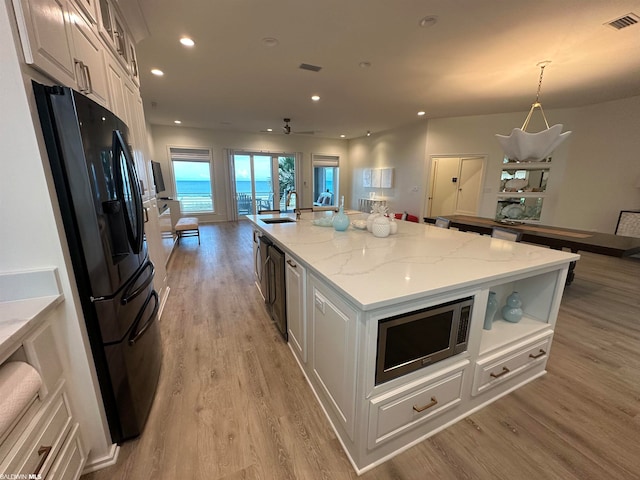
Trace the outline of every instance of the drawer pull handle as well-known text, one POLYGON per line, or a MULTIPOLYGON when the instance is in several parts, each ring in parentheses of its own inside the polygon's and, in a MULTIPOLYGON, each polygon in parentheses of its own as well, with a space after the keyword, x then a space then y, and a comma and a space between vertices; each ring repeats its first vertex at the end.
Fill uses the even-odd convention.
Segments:
POLYGON ((288 264, 293 268, 297 268, 297 265, 293 262, 291 260, 287 260, 287 264, 288 264))
POLYGON ((534 355, 535 354, 529 354, 529 357, 533 359, 537 359, 545 355, 546 355, 547 352, 542 349, 540 349, 538 354, 534 355))
POLYGON ((435 397, 431 397, 431 402, 421 407, 419 407, 416 405, 413 406, 413 410, 417 412, 421 412, 436 405, 438 402, 436 398, 435 397))
POLYGON ((501 372, 497 374, 493 373, 490 374, 490 376, 494 378, 498 378, 510 372, 510 371, 507 367, 503 367, 501 372))
POLYGON ((38 476, 52 449, 52 446, 42 446, 38 449, 37 454, 41 457, 35 472, 33 475, 38 476))

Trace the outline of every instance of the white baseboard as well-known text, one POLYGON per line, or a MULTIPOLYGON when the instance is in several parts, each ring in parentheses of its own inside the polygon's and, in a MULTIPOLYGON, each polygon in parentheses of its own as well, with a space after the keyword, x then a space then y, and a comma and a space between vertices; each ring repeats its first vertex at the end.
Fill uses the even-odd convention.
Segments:
POLYGON ((86 463, 82 473, 84 475, 116 464, 119 455, 120 447, 116 444, 112 444, 109 454, 99 458, 89 458, 86 463))

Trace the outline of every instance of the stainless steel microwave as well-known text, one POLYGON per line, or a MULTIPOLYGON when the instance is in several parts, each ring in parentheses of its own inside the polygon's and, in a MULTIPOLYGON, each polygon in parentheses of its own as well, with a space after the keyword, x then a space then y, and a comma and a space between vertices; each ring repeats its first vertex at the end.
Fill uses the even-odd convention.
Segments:
POLYGON ((378 326, 377 359, 376 363, 375 384, 380 384, 427 366, 439 361, 467 350, 467 345, 473 301, 473 296, 461 299, 380 320, 378 326))

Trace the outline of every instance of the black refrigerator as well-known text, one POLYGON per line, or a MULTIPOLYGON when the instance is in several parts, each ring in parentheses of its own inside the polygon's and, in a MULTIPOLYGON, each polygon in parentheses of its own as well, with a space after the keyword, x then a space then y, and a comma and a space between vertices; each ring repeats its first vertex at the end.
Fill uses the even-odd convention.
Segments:
POLYGON ((130 147, 127 142, 128 130, 126 124, 108 110, 79 93, 66 87, 48 86, 33 82, 35 97, 82 308, 112 440, 118 443, 141 434, 151 408, 159 378, 162 359, 161 341, 157 317, 159 305, 158 295, 153 286, 154 266, 147 255, 141 189, 130 147))

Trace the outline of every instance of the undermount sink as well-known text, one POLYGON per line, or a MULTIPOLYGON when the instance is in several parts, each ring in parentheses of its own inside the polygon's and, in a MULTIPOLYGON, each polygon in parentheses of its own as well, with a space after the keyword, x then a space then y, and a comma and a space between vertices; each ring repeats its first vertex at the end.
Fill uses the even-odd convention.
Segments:
POLYGON ((288 217, 280 217, 278 218, 273 218, 259 219, 263 222, 267 224, 291 223, 296 223, 296 220, 288 217))

